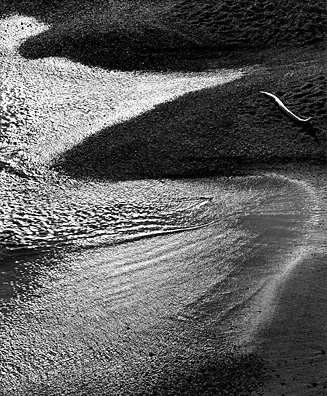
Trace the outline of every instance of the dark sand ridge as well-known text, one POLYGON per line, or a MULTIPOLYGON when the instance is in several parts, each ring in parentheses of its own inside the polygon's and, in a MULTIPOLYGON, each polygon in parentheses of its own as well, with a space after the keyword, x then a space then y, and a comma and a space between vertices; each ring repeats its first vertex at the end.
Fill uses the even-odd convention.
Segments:
POLYGON ((320 22, 314 30, 312 21, 319 22, 324 10, 318 1, 315 9, 290 2, 281 7, 278 2, 272 7, 265 1, 260 8, 246 7, 246 1, 228 13, 229 2, 214 6, 208 2, 209 11, 203 6, 190 7, 183 3, 162 2, 156 7, 150 2, 140 2, 136 4, 113 2, 108 11, 100 1, 91 9, 86 1, 74 9, 73 3, 53 3, 50 14, 46 14, 47 4, 35 8, 32 1, 27 8, 14 3, 9 10, 27 13, 52 24, 51 28, 24 41, 19 51, 28 58, 37 58, 50 56, 64 56, 84 63, 111 69, 159 69, 196 70, 253 64, 262 66, 253 75, 228 85, 189 95, 155 109, 125 124, 103 130, 62 156, 58 162, 67 172, 76 176, 111 178, 178 176, 191 176, 223 173, 239 172, 245 161, 270 162, 314 159, 324 161, 324 144, 325 134, 323 126, 326 121, 326 95, 324 69, 324 46, 321 42, 320 22), (305 131, 283 117, 259 91, 269 89, 280 96, 287 106, 300 116, 314 116, 314 131, 305 131), (215 25, 218 30, 224 26, 234 26, 237 19, 241 19, 248 39, 245 43, 236 36, 237 45, 228 45, 228 52, 222 52, 226 40, 237 33, 227 30, 211 40, 215 25), (259 47, 275 44, 275 39, 285 47, 261 51, 253 50, 253 43, 261 43, 259 47), (319 140, 297 138, 306 136, 303 132, 315 134, 319 140), (274 36, 271 31, 271 21, 275 22, 280 29, 274 36), (173 137, 169 137, 169 127, 174 127, 177 132, 173 137), (101 161, 94 167, 94 155, 100 156, 101 161), (281 8, 285 15, 282 21, 286 26, 280 26, 281 8), (191 22, 196 28, 191 33, 187 29, 191 22), (175 28, 168 34, 167 22, 175 28), (177 48, 178 52, 170 55, 171 48, 177 48), (199 28, 201 32, 197 38, 193 37, 199 28), (164 49, 159 55, 157 46, 164 49), (298 14, 302 18, 299 28, 298 14), (80 154, 86 156, 81 163, 80 154), (198 40, 205 38, 206 45, 198 40), (239 47, 247 47, 246 53, 239 47), (292 48, 294 43, 302 46, 292 48), (269 27, 264 25, 269 19, 269 27), (304 44, 317 42, 310 46, 304 44))
POLYGON ((104 129, 62 155, 55 166, 76 177, 115 178, 162 177, 185 177, 215 174, 240 173, 246 164, 303 161, 325 162, 325 149, 326 135, 323 127, 326 122, 326 95, 324 69, 324 56, 317 51, 315 58, 310 62, 287 64, 261 68, 240 79, 215 88, 211 88, 188 94, 172 102, 159 105, 154 109, 124 123, 104 129), (292 110, 304 116, 314 116, 313 129, 316 135, 316 140, 309 135, 310 131, 293 123, 278 111, 274 105, 263 95, 258 92, 264 88, 278 94, 292 110), (169 133, 170 129, 175 131, 173 135, 169 133))
POLYGON ((2 7, 2 14, 18 13, 35 17, 39 20, 51 25, 50 30, 28 38, 23 44, 20 50, 22 55, 31 59, 50 56, 61 56, 90 65, 123 70, 146 69, 185 69, 194 68, 194 58, 207 57, 210 51, 215 51, 216 58, 219 50, 241 50, 253 48, 256 50, 274 46, 286 46, 312 44, 324 40, 324 23, 326 16, 324 1, 318 0, 313 4, 303 4, 295 0, 271 2, 267 0, 255 3, 243 0, 236 3, 230 0, 197 2, 164 0, 157 2, 148 0, 103 2, 99 0, 95 2, 83 1, 77 4, 71 0, 66 2, 56 1, 50 3, 30 0, 26 2, 5 1, 2 7))
MULTIPOLYGON (((205 12, 203 6, 182 2, 174 7, 174 26, 181 28, 171 40, 186 37, 184 44, 186 61, 182 58, 177 63, 165 53, 158 61, 149 60, 149 47, 153 55, 153 45, 147 47, 142 57, 138 57, 140 47, 135 51, 127 68, 184 69, 215 67, 251 63, 264 64, 264 68, 238 82, 231 83, 223 87, 189 95, 174 102, 163 105, 135 119, 109 129, 111 136, 105 136, 104 131, 64 154, 57 163, 67 172, 75 176, 86 176, 98 178, 126 178, 174 176, 186 176, 246 172, 245 163, 255 168, 263 169, 265 165, 284 173, 281 163, 320 162, 323 176, 325 156, 326 130, 326 90, 324 84, 324 59, 322 50, 316 45, 283 50, 277 48, 259 53, 249 51, 238 59, 242 52, 237 52, 238 48, 277 44, 290 45, 320 41, 324 26, 324 5, 321 1, 308 5, 290 1, 286 2, 274 2, 274 11, 280 9, 283 14, 266 14, 265 18, 261 19, 262 9, 257 9, 247 2, 240 2, 233 6, 246 13, 231 12, 230 2, 220 2, 214 14, 210 8, 205 12), (267 99, 257 93, 260 89, 277 93, 296 114, 315 117, 318 141, 308 138, 301 139, 302 130, 283 117, 267 99), (235 52, 217 60, 212 55, 212 46, 199 53, 198 48, 210 37, 214 40, 219 36, 222 41, 217 49, 232 48, 235 52), (117 165, 100 149, 99 137, 106 139, 110 153, 116 156, 117 165), (149 153, 157 155, 159 160, 155 163, 149 154, 146 158, 135 153, 135 146, 144 151, 142 141, 149 153), (90 154, 100 156, 104 166, 111 166, 106 172, 95 166, 90 154), (90 167, 85 172, 77 153, 85 154, 90 167), (128 168, 124 166, 121 150, 129 157, 128 168), (207 29, 207 21, 211 18, 213 22, 210 36, 207 29), (196 54, 197 61, 189 68, 189 58, 196 54), (161 129, 153 135, 153 125, 159 124, 161 129), (236 15, 245 24, 229 23, 235 21, 236 15), (170 129, 166 124, 171 118, 174 127, 170 129), (210 54, 211 60, 198 61, 210 54), (132 129, 135 136, 125 136, 132 129), (198 31, 199 35, 195 37, 189 33, 198 31), (169 149, 160 154, 166 144, 169 149), (192 28, 187 27, 186 19, 188 19, 192 28), (154 171, 147 171, 150 163, 154 171), (187 110, 189 119, 183 116, 187 110), (181 124, 184 128, 175 128, 181 124)), ((278 369, 275 379, 269 386, 272 394, 323 394, 323 372, 325 361, 324 334, 322 328, 326 302, 324 294, 325 275, 323 271, 326 252, 320 250, 312 260, 306 260, 288 278, 281 295, 282 299, 273 322, 265 335, 267 350, 264 354, 278 369), (315 352, 323 345, 313 365, 318 375, 314 379, 308 371, 305 357, 310 355, 310 339, 316 343, 315 352), (301 313, 294 317, 293 312, 300 309, 301 313), (297 380, 293 382, 295 368, 297 380), (296 347, 300 343, 302 352, 296 347)), ((56 24, 49 33, 34 38, 22 46, 21 53, 31 57, 54 55, 63 55, 75 60, 111 68, 123 67, 120 52, 109 65, 103 64, 103 53, 97 59, 94 50, 89 57, 85 55, 86 44, 83 38, 77 40, 80 53, 76 52, 75 41, 62 45, 61 40, 70 35, 71 29, 65 21, 65 7, 59 17, 55 7, 51 13, 51 22, 56 24), (53 35, 60 44, 58 49, 52 52, 53 35)), ((43 3, 45 7, 31 7, 34 2, 8 2, 7 7, 13 11, 35 16, 47 22, 49 4, 43 3)), ((257 360, 242 360, 241 370, 235 365, 236 372, 246 372, 243 368, 252 364, 252 372, 258 368, 257 360)), ((16 177, 10 181, 15 183, 14 191, 18 192, 23 186, 22 180, 16 177)), ((123 35, 133 49, 133 38, 123 30, 123 35)), ((92 36, 94 48, 105 39, 92 36)), ((149 38, 149 34, 140 34, 138 40, 142 42, 149 38)), ((233 375, 232 369, 226 378, 228 383, 233 375)), ((271 4, 264 2, 267 11, 271 4)), ((313 183, 317 189, 321 189, 318 183, 313 183)), ((154 40, 158 34, 152 30, 154 40)), ((162 23, 157 30, 162 33, 162 23)))

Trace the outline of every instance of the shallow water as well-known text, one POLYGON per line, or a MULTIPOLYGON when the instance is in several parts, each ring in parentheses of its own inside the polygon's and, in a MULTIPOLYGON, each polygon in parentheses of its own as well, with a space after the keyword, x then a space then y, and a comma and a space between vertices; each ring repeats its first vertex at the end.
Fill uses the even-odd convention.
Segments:
MULTIPOLYGON (((265 310, 269 309, 268 295, 265 291, 274 280, 304 254, 312 220, 317 215, 314 193, 305 183, 274 175, 248 177, 175 181, 141 181, 87 186, 83 192, 78 187, 80 200, 85 206, 92 203, 85 201, 91 190, 95 212, 100 209, 100 198, 106 210, 100 212, 104 223, 98 222, 99 235, 83 234, 91 238, 69 238, 71 250, 65 250, 64 246, 33 256, 16 256, 1 263, 2 360, 0 364, 2 381, 5 391, 10 389, 16 394, 61 394, 69 390, 75 394, 83 394, 79 387, 81 383, 94 395, 110 389, 111 394, 131 394, 147 382, 140 374, 146 370, 159 381, 164 372, 192 366, 202 359, 216 359, 235 345, 250 337, 265 310), (103 199, 104 188, 113 206, 103 199)), ((76 216, 79 212, 74 209, 81 203, 76 199, 69 215, 76 216)))

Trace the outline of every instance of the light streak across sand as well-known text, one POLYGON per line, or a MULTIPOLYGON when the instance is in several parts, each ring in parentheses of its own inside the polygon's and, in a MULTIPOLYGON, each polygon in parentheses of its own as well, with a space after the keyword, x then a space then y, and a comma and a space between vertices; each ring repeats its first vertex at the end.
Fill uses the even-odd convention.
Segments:
POLYGON ((279 108, 283 113, 294 121, 299 123, 308 124, 312 117, 306 118, 306 119, 299 117, 296 115, 286 107, 280 99, 275 95, 265 91, 260 91, 260 93, 264 94, 273 99, 277 104, 279 108))

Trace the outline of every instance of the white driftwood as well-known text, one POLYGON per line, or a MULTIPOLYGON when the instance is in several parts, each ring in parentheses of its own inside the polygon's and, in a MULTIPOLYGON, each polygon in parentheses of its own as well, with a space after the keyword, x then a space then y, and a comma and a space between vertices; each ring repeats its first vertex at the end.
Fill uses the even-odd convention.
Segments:
POLYGON ((306 119, 299 117, 296 115, 286 107, 280 99, 276 96, 275 95, 265 91, 260 91, 260 93, 264 94, 273 99, 276 103, 281 111, 287 116, 292 119, 296 122, 304 124, 308 124, 312 117, 306 118, 306 119))

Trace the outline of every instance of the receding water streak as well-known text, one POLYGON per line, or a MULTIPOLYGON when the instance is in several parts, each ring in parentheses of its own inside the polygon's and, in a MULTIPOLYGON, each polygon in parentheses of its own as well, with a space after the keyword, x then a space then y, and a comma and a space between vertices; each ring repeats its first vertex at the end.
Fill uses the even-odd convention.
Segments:
MULTIPOLYGON (((283 277, 304 255, 315 203, 314 191, 304 183, 271 174, 241 178, 159 182, 153 181, 125 182, 114 187, 128 193, 124 202, 102 202, 102 210, 111 226, 105 229, 113 231, 100 247, 69 252, 55 250, 39 257, 19 258, 3 269, 2 279, 12 286, 2 291, 2 318, 1 337, 3 341, 1 366, 4 389, 14 389, 20 394, 44 391, 44 378, 47 377, 48 394, 58 394, 68 389, 76 391, 75 386, 81 380, 80 373, 87 373, 87 389, 110 390, 112 395, 119 395, 121 383, 132 391, 145 384, 141 373, 145 370, 164 373, 168 366, 177 370, 202 356, 215 361, 233 345, 250 340, 258 326, 272 306, 283 277), (110 238, 123 241, 131 243, 106 243, 110 238)), ((100 208, 95 201, 96 188, 92 185, 95 218, 100 208)), ((82 215, 77 201, 69 213, 82 215)))

